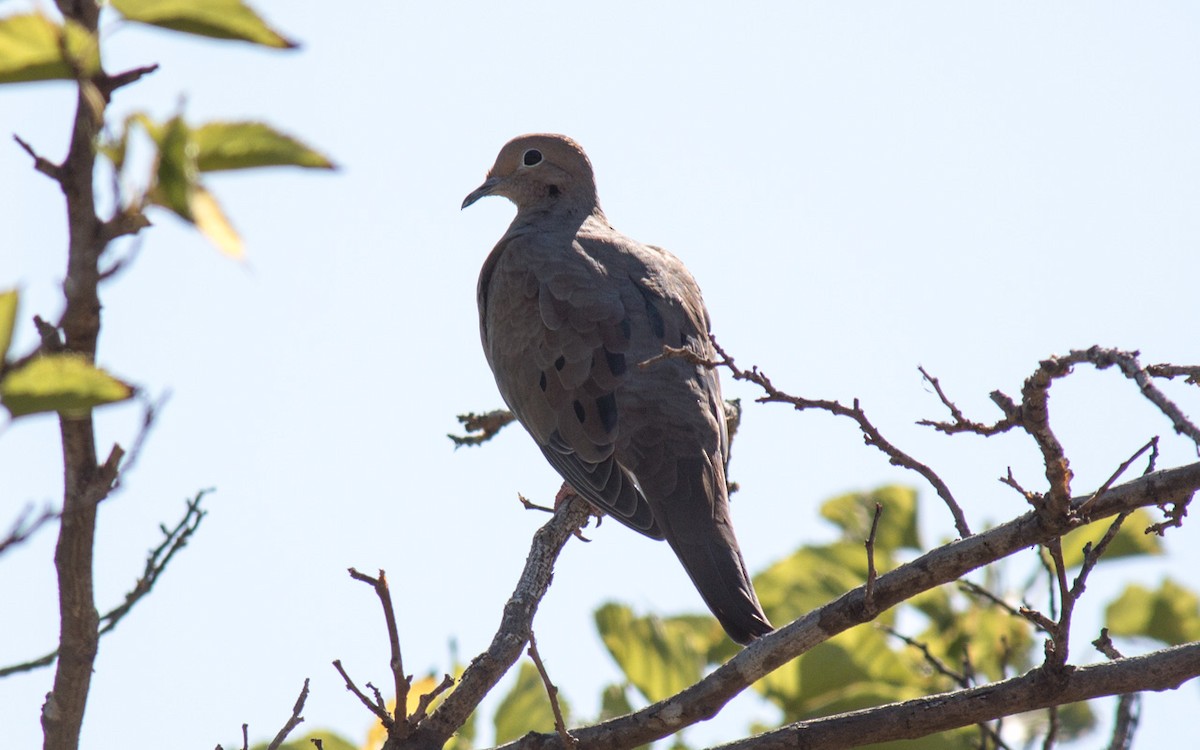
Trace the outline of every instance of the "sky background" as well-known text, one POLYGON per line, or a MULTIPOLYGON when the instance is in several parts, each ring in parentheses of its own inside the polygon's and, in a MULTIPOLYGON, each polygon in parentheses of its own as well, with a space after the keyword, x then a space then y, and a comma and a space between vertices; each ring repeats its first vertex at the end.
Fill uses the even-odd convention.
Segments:
MULTIPOLYGON (((514 214, 501 198, 458 211, 508 138, 531 131, 566 132, 588 149, 606 214, 620 231, 679 254, 701 283, 719 341, 743 365, 758 364, 787 392, 848 402, 857 397, 887 437, 942 474, 977 530, 1025 511, 1023 500, 996 480, 1010 467, 1026 487, 1041 488, 1037 449, 1021 436, 945 438, 913 423, 945 414, 916 369, 923 364, 974 419, 997 419, 992 389, 1015 395, 1040 358, 1095 344, 1141 350, 1143 362, 1200 363, 1200 6, 1190 2, 1134 3, 712 3, 328 3, 260 1, 257 10, 303 48, 282 53, 121 24, 105 33, 108 71, 159 62, 161 70, 116 95, 113 119, 139 109, 165 119, 184 101, 188 119, 265 119, 326 152, 342 167, 336 174, 279 170, 213 176, 207 181, 248 243, 245 264, 227 261, 173 217, 157 211, 133 267, 105 288, 99 363, 169 401, 124 489, 102 506, 96 557, 98 607, 114 607, 141 572, 145 555, 198 489, 214 486, 203 527, 148 597, 101 645, 84 731, 85 747, 236 747, 243 721, 261 741, 283 724, 305 677, 313 678, 306 721, 361 740, 371 722, 328 663, 339 657, 359 682, 387 683, 386 639, 375 596, 344 571, 387 569, 397 606, 407 669, 447 671, 452 641, 464 662, 487 646, 543 516, 521 510, 516 493, 548 503, 560 483, 526 434, 511 428, 483 449, 453 450, 454 415, 502 405, 479 346, 474 291, 479 266, 514 214)), ((954 537, 952 519, 919 477, 890 466, 848 420, 749 403, 758 392, 726 380, 726 395, 748 403, 734 450, 735 523, 751 571, 836 533, 816 512, 829 496, 900 481, 920 488, 925 544, 954 537)), ((591 613, 606 600, 667 614, 704 608, 670 550, 609 522, 565 550, 534 625, 544 660, 579 716, 595 715, 601 686, 619 676, 593 629, 591 613)), ((61 195, 9 138, 15 132, 52 160, 64 155, 75 99, 68 83, 0 86, 0 286, 19 285, 24 298, 16 352, 33 346, 32 314, 57 319, 66 243, 61 195)), ((1196 454, 1117 372, 1083 369, 1053 387, 1052 418, 1076 470, 1075 493, 1091 491, 1152 435, 1163 435, 1162 467, 1191 462, 1196 454)), ((0 561, 3 665, 50 651, 58 634, 51 528, 0 561)), ((0 529, 27 504, 61 502, 57 422, 40 416, 0 430, 0 529)), ((1099 607, 1131 579, 1154 587, 1167 574, 1200 590, 1200 529, 1193 523, 1168 535, 1165 561, 1113 563, 1094 574, 1075 633, 1074 658, 1094 662, 1099 607)), ((47 670, 0 680, 0 725, 10 747, 39 746, 38 711, 53 674, 47 670)), ((1137 746, 1163 748, 1193 735, 1200 687, 1147 697, 1137 746)), ((744 695, 720 718, 685 734, 697 746, 738 737, 750 719, 773 720, 773 711, 744 695)), ((137 434, 138 405, 104 409, 98 420, 100 452, 137 434)), ((1200 389, 1163 385, 1193 417, 1200 415, 1200 389)), ((10 0, 0 13, 32 7, 10 0)))

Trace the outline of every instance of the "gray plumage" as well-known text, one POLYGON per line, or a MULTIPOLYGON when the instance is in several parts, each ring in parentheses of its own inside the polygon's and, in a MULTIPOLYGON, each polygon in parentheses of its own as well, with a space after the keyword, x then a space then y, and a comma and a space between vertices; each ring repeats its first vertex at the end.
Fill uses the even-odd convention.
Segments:
POLYGON ((517 216, 484 263, 477 289, 483 347, 502 396, 552 465, 579 494, 616 519, 653 539, 667 539, 713 614, 733 639, 744 644, 772 630, 752 588, 731 524, 724 467, 729 448, 717 372, 673 357, 639 369, 638 364, 662 353, 664 345, 689 348, 705 360, 713 358, 708 315, 694 279, 682 263, 667 251, 633 241, 611 227, 598 204, 591 164, 580 147, 564 135, 526 135, 505 144, 484 183, 464 200, 463 209, 485 195, 503 195, 517 206, 517 216))

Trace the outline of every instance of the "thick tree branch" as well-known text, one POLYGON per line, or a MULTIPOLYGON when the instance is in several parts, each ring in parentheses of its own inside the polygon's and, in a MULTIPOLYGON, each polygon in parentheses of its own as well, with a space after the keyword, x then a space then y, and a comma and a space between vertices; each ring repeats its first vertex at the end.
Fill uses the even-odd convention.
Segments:
MULTIPOLYGON (((628 715, 571 731, 583 748, 629 748, 666 737, 690 725, 714 716, 730 699, 767 674, 837 634, 871 619, 865 606, 865 586, 861 586, 753 643, 699 682, 676 695, 628 715)), ((955 580, 973 570, 1034 545, 1042 544, 1068 531, 1065 519, 1058 524, 1033 510, 1016 519, 979 534, 948 544, 878 577, 874 588, 874 601, 879 614, 921 592, 955 580)), ((1200 487, 1200 462, 1156 472, 1109 489, 1092 503, 1088 520, 1104 518, 1139 507, 1161 505, 1185 505, 1200 487)), ((504 746, 507 750, 562 750, 557 734, 531 734, 504 746)), ((967 725, 1009 713, 1002 711, 965 721, 967 725)), ((1141 687, 1122 688, 1114 692, 1156 688, 1153 681, 1141 687)), ((1091 497, 1078 497, 1071 505, 1076 509, 1091 497)), ((1073 672, 1068 668, 1061 673, 1069 677, 1073 672)), ((1200 665, 1189 676, 1200 674, 1200 665)))
POLYGON ((718 746, 718 750, 802 750, 806 749, 835 750, 885 741, 917 738, 1018 713, 1102 697, 1148 690, 1158 691, 1176 688, 1200 674, 1200 642, 1160 650, 1148 655, 1071 669, 1061 676, 1036 669, 1022 676, 974 688, 794 724, 750 738, 718 746))
POLYGON ((417 726, 404 744, 389 739, 384 750, 420 748, 424 750, 439 750, 452 735, 463 725, 480 702, 520 656, 530 636, 533 618, 551 580, 555 561, 569 538, 586 523, 590 513, 587 503, 573 495, 560 505, 552 518, 535 533, 523 572, 513 594, 505 606, 499 628, 488 650, 474 658, 462 675, 457 686, 431 714, 417 726))

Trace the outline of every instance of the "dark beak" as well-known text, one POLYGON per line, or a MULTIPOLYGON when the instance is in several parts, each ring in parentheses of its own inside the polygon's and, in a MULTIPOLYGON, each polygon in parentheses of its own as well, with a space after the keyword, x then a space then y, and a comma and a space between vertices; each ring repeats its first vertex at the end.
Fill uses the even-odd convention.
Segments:
POLYGON ((498 177, 489 177, 487 180, 465 198, 460 209, 464 209, 471 205, 481 198, 490 195, 499 185, 503 181, 498 177))

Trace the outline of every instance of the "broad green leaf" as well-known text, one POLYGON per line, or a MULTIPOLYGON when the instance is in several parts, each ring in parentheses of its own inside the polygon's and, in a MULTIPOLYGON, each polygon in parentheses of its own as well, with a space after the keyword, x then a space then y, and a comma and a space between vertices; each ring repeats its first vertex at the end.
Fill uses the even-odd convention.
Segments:
POLYGON ((99 70, 99 53, 95 37, 77 23, 69 20, 64 27, 39 13, 11 15, 0 20, 0 83, 8 83, 60 79, 76 79, 78 73, 86 77, 99 70))
MULTIPOLYGON (((494 719, 496 744, 501 744, 520 737, 532 731, 541 732, 553 732, 555 728, 553 712, 545 686, 533 663, 526 661, 521 664, 516 683, 497 708, 494 719)), ((569 716, 568 707, 560 692, 557 698, 565 719, 569 716)))
POLYGON ((613 683, 604 688, 601 698, 601 707, 599 720, 603 721, 631 713, 633 708, 627 697, 625 687, 613 683))
POLYGON ((869 493, 851 493, 828 500, 821 507, 821 515, 842 529, 847 541, 865 542, 869 535, 876 503, 880 504, 883 508, 877 529, 875 544, 876 554, 881 550, 895 550, 900 548, 921 549, 917 525, 917 492, 912 488, 894 485, 882 487, 869 493))
POLYGON ((241 260, 245 258, 243 241, 222 211, 214 196, 202 186, 197 185, 191 193, 189 207, 196 227, 207 238, 226 256, 235 260, 241 260))
POLYGON ((213 38, 244 41, 275 48, 293 48, 298 45, 275 31, 254 11, 240 0, 143 0, 112 0, 111 5, 129 20, 181 32, 213 38))
POLYGON ((202 172, 277 166, 294 166, 331 169, 335 166, 329 159, 298 140, 282 133, 263 123, 253 122, 210 122, 193 129, 192 135, 197 147, 197 167, 202 172))
POLYGON ((149 194, 153 202, 170 210, 189 222, 194 222, 191 205, 191 196, 197 186, 197 170, 195 164, 196 149, 190 138, 190 129, 180 116, 175 116, 156 132, 147 128, 159 147, 154 185, 149 194))
MULTIPOLYGON (((779 624, 788 622, 865 583, 867 570, 865 549, 861 543, 839 542, 823 546, 806 546, 754 577, 754 584, 763 608, 773 623, 779 624)), ((877 550, 876 567, 882 572, 890 567, 888 556, 877 550)), ((891 613, 883 613, 884 621, 890 621, 891 613)))
POLYGON ((0 364, 2 364, 10 347, 16 320, 19 297, 19 291, 13 289, 0 293, 0 364))
POLYGON ((86 357, 78 354, 48 354, 34 358, 19 368, 9 371, 0 382, 0 400, 14 417, 42 412, 57 411, 66 416, 85 416, 90 409, 99 405, 127 400, 133 396, 133 388, 90 363, 86 357))
POLYGON ((1155 592, 1137 584, 1130 584, 1121 595, 1106 608, 1106 623, 1112 635, 1131 637, 1142 636, 1152 638, 1170 645, 1175 645, 1200 640, 1200 600, 1194 592, 1167 578, 1155 592))
MULTIPOLYGON (((1123 522, 1121 527, 1105 551, 1102 560, 1108 560, 1122 557, 1142 555, 1163 555, 1161 540, 1156 535, 1143 533, 1154 522, 1146 508, 1137 508, 1123 522)), ((1064 563, 1069 568, 1079 567, 1083 562, 1083 547, 1090 542, 1094 546, 1104 536, 1112 522, 1113 518, 1107 518, 1083 526, 1072 531, 1063 537, 1061 541, 1064 563)))
MULTIPOLYGON (((358 750, 358 745, 330 730, 319 729, 310 731, 302 737, 290 739, 279 746, 279 750, 314 750, 317 746, 313 740, 321 740, 323 750, 358 750)), ((263 742, 251 746, 251 750, 266 750, 269 746, 269 742, 263 742)), ((239 739, 237 743, 231 743, 228 747, 242 747, 239 739)))
POLYGON ((859 626, 820 645, 756 683, 754 688, 784 711, 784 721, 788 722, 913 698, 924 694, 925 682, 922 672, 911 669, 910 661, 891 649, 882 632, 874 628, 859 626))
POLYGON ((656 616, 636 617, 628 607, 610 602, 601 607, 594 615, 598 630, 605 645, 631 684, 652 702, 668 697, 697 682, 703 674, 709 635, 692 621, 684 619, 664 620, 656 616))

